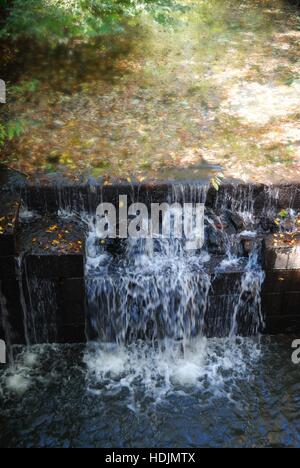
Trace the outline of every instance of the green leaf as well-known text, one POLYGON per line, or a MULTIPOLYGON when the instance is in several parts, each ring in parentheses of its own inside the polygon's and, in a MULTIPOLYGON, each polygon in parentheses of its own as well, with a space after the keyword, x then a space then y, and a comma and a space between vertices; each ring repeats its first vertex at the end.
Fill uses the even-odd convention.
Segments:
POLYGON ((287 218, 288 214, 288 211, 284 209, 280 211, 279 216, 283 219, 287 218))
POLYGON ((220 187, 215 178, 212 178, 211 181, 212 186, 214 187, 216 191, 219 191, 219 187, 220 187))

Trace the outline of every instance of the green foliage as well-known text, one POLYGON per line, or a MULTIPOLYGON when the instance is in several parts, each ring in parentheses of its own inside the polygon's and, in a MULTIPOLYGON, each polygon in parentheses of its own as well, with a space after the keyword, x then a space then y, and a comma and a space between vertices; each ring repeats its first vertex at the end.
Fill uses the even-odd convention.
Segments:
POLYGON ((76 0, 15 0, 8 9, 9 14, 5 25, 0 32, 0 37, 9 37, 16 39, 22 37, 35 38, 39 40, 56 41, 79 37, 87 38, 109 33, 120 32, 125 22, 137 17, 144 13, 151 13, 155 20, 161 23, 166 23, 171 20, 174 12, 182 12, 187 8, 186 3, 180 0, 76 0))
POLYGON ((0 147, 4 145, 6 141, 10 141, 17 137, 20 137, 21 135, 25 130, 26 123, 24 120, 20 119, 21 120, 11 120, 6 123, 1 123, 0 121, 0 147))
POLYGON ((9 91, 10 94, 16 97, 24 96, 28 94, 32 94, 36 92, 37 91, 39 87, 40 81, 36 79, 31 79, 33 80, 27 80, 21 81, 18 85, 14 85, 10 86, 9 91))
POLYGON ((217 174, 217 175, 212 178, 211 179, 211 184, 216 191, 219 191, 222 181, 224 178, 224 174, 220 173, 217 174))
POLYGON ((289 213, 287 210, 284 209, 280 211, 279 216, 283 219, 287 218, 287 217, 289 213))
POLYGON ((149 12, 157 23, 164 25, 171 24, 177 24, 178 16, 187 12, 191 6, 191 4, 187 6, 187 2, 182 1, 178 0, 148 0, 139 3, 144 3, 145 10, 149 12))

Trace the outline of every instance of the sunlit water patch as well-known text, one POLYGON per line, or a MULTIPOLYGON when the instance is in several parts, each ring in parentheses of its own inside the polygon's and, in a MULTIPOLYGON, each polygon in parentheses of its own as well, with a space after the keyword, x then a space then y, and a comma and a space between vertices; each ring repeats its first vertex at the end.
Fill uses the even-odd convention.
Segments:
POLYGON ((243 82, 231 88, 227 100, 223 105, 223 110, 231 115, 236 116, 248 123, 260 126, 267 125, 272 119, 283 118, 296 113, 300 106, 300 79, 288 86, 277 86, 271 83, 265 85, 258 83, 249 83, 243 82))

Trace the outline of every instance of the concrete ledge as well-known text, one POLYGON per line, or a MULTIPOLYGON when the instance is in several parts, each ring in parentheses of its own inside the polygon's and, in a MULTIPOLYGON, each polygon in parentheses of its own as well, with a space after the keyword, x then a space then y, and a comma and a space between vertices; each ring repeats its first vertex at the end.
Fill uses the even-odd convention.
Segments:
POLYGON ((22 225, 18 237, 18 252, 23 258, 23 262, 24 270, 27 276, 46 279, 65 278, 80 278, 84 276, 85 236, 84 229, 82 223, 76 220, 65 220, 54 217, 50 218, 36 219, 32 221, 22 225))
POLYGON ((276 270, 300 270, 300 235, 296 237, 292 237, 287 235, 281 238, 279 234, 273 234, 267 236, 264 240, 264 266, 265 270, 269 271, 276 270))
POLYGON ((43 279, 57 279, 62 278, 83 277, 84 273, 84 262, 83 255, 77 254, 67 255, 52 255, 27 255, 24 259, 26 274, 31 277, 37 277, 43 279))
MULTIPOLYGON (((39 344, 56 342, 59 343, 85 342, 85 291, 83 278, 55 280, 49 279, 33 279, 23 278, 23 284, 24 304, 19 305, 19 315, 22 309, 24 314, 28 313, 27 326, 27 335, 30 342, 39 344), (80 337, 80 341, 76 340, 80 337)), ((25 339, 24 335, 25 329, 23 332, 23 339, 25 339)), ((19 344, 19 341, 13 341, 19 344)))
POLYGON ((291 292, 300 291, 300 270, 276 270, 274 271, 267 272, 266 278, 263 287, 263 293, 267 293, 286 292, 284 291, 291 292))
POLYGON ((60 343, 84 343, 86 342, 85 327, 85 323, 84 323, 77 325, 78 324, 72 325, 65 325, 61 326, 59 330, 57 342, 60 343))
POLYGON ((136 202, 142 202, 149 206, 152 203, 160 203, 168 201, 189 202, 205 202, 207 207, 217 211, 227 209, 235 211, 252 211, 256 213, 264 213, 267 208, 271 208, 276 212, 286 208, 300 209, 300 184, 280 184, 273 186, 269 186, 261 184, 229 184, 223 183, 218 192, 201 181, 190 181, 126 183, 114 183, 107 185, 101 181, 92 181, 88 183, 52 178, 44 178, 24 183, 16 189, 22 194, 24 202, 29 210, 33 210, 42 213, 55 213, 59 210, 94 213, 100 202, 109 202, 117 204, 119 195, 127 195, 129 203, 136 202))

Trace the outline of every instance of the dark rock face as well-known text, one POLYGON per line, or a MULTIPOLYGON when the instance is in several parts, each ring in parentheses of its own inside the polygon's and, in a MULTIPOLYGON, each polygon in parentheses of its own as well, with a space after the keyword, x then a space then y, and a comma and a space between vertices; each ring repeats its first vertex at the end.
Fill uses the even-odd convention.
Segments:
POLYGON ((217 229, 212 226, 208 226, 205 230, 206 245, 209 252, 213 254, 222 255, 224 255, 226 250, 225 247, 224 240, 224 236, 223 236, 221 231, 217 229))
POLYGON ((107 251, 111 254, 116 257, 122 256, 125 254, 126 248, 126 242, 122 239, 116 238, 114 239, 107 239, 103 241, 103 245, 105 245, 107 251))
POLYGON ((275 223, 274 218, 271 218, 266 216, 262 216, 260 220, 260 226, 262 230, 263 231, 272 233, 277 232, 278 228, 275 223))
POLYGON ((245 256, 249 256, 252 251, 254 250, 256 243, 256 242, 254 239, 250 238, 243 238, 242 241, 243 248, 243 252, 245 256))
POLYGON ((8 168, 0 164, 0 191, 13 192, 19 191, 20 188, 25 185, 26 181, 26 175, 25 175, 14 170, 8 168))
POLYGON ((245 230, 245 223, 242 217, 237 213, 235 213, 229 210, 226 210, 225 215, 227 219, 234 227, 237 232, 241 232, 241 231, 245 230))

